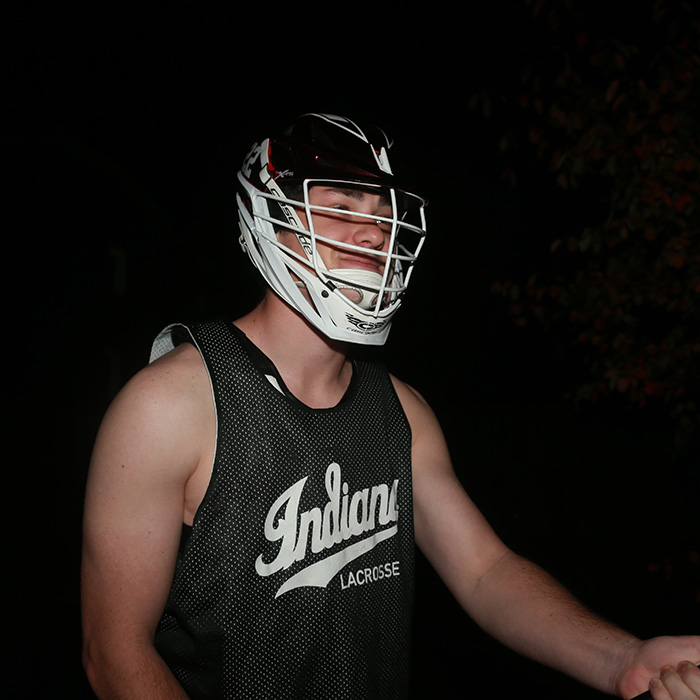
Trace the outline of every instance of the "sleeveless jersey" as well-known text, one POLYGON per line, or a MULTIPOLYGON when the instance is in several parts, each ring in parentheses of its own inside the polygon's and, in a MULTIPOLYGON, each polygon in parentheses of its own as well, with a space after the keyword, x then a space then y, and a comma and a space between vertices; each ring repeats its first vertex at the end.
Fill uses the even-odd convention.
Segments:
POLYGON ((386 369, 374 363, 354 362, 352 382, 338 406, 313 410, 289 395, 275 369, 261 370, 254 356, 265 356, 230 322, 215 322, 190 326, 168 326, 155 341, 152 360, 184 341, 192 342, 202 355, 210 377, 217 418, 217 446, 210 485, 180 551, 169 599, 156 633, 156 648, 192 699, 389 699, 408 696, 409 646, 414 578, 414 553, 409 426, 386 369))

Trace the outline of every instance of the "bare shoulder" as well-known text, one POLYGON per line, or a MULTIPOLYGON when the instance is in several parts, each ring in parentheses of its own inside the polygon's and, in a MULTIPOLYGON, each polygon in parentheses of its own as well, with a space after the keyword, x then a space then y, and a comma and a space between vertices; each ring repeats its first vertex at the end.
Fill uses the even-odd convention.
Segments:
POLYGON ((416 417, 425 412, 431 410, 428 404, 418 391, 408 384, 399 379, 393 375, 390 374, 392 383, 403 408, 411 422, 411 416, 416 417))
POLYGON ((129 395, 139 396, 143 393, 150 394, 155 398, 159 396, 179 399, 183 401, 196 400, 199 395, 208 391, 208 380, 205 366, 198 350, 191 343, 183 343, 145 367, 128 382, 125 389, 129 395))
POLYGON ((188 342, 177 347, 154 362, 146 366, 130 379, 115 399, 107 414, 109 416, 111 411, 125 412, 141 419, 147 418, 149 422, 164 419, 171 423, 188 418, 197 421, 201 410, 209 399, 210 393, 207 372, 199 352, 188 342))
POLYGON ((392 375, 391 379, 400 402, 412 429, 414 446, 417 441, 441 438, 442 432, 437 419, 429 404, 416 389, 392 375))
POLYGON ((191 344, 183 344, 141 370, 120 391, 106 412, 96 440, 91 466, 91 477, 115 471, 128 473, 136 482, 152 473, 163 481, 185 482, 195 470, 205 449, 215 421, 207 373, 198 351, 191 344))
POLYGON ((392 376, 392 381, 411 428, 412 436, 412 454, 414 487, 418 492, 426 479, 431 480, 436 477, 454 479, 454 473, 448 447, 439 421, 432 408, 423 396, 413 387, 392 376))

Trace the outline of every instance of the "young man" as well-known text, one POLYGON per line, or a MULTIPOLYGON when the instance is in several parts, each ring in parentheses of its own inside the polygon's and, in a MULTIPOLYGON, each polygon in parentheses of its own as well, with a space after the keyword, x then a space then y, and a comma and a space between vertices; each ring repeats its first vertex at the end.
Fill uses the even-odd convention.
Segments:
POLYGON ((612 694, 629 699, 650 687, 656 700, 700 698, 700 637, 659 638, 643 642, 593 616, 541 570, 513 553, 500 541, 458 482, 437 419, 419 394, 377 365, 352 360, 352 343, 383 344, 425 238, 424 201, 405 184, 384 132, 329 115, 304 115, 282 133, 253 147, 239 174, 241 243, 270 287, 261 304, 236 321, 169 327, 155 341, 152 362, 128 383, 109 408, 96 441, 86 494, 83 581, 84 654, 87 674, 99 698, 305 698, 399 698, 407 696, 414 540, 467 612, 490 633, 518 651, 612 694))

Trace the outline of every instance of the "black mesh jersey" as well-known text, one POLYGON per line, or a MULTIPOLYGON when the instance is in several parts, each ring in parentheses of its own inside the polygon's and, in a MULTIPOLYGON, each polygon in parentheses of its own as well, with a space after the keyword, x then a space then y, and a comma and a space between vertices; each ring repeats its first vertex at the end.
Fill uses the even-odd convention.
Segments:
POLYGON ((179 556, 169 599, 156 633, 156 647, 192 700, 207 698, 275 699, 393 699, 408 694, 410 617, 412 608, 414 553, 409 426, 386 370, 378 364, 355 362, 350 387, 337 407, 312 410, 284 391, 280 377, 261 369, 254 356, 260 353, 231 322, 214 322, 191 326, 169 325, 154 342, 153 359, 184 340, 195 343, 209 371, 218 420, 216 454, 210 485, 179 556))

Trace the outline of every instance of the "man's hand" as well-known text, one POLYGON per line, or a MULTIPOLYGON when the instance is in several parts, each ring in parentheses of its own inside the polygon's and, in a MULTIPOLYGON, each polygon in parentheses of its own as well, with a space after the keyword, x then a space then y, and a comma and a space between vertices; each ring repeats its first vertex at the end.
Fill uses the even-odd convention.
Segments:
POLYGON ((640 643, 633 655, 630 662, 621 675, 618 687, 620 696, 627 699, 635 697, 649 690, 654 700, 698 700, 700 696, 700 670, 696 666, 700 661, 700 636, 687 636, 683 637, 658 637, 640 643))

